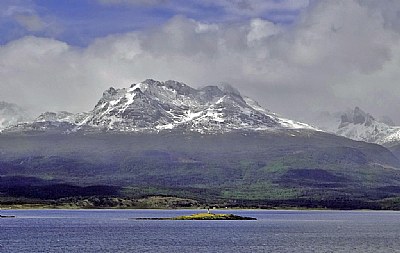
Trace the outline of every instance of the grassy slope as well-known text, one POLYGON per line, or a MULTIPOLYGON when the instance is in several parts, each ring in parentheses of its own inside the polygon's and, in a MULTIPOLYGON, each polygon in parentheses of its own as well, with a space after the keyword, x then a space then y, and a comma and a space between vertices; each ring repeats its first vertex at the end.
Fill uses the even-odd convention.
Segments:
POLYGON ((397 198, 400 191, 400 173, 393 167, 400 167, 397 159, 386 149, 377 145, 351 141, 346 139, 321 133, 299 132, 294 131, 289 133, 278 133, 261 135, 245 134, 232 134, 216 136, 184 135, 171 133, 158 135, 95 135, 81 136, 77 135, 65 136, 0 136, 0 191, 3 195, 3 200, 11 196, 14 200, 29 199, 58 201, 62 199, 74 205, 83 199, 98 196, 105 198, 104 202, 115 205, 109 198, 119 198, 123 201, 135 200, 154 195, 175 196, 223 206, 254 206, 269 207, 278 206, 348 208, 390 208, 398 206, 397 198))

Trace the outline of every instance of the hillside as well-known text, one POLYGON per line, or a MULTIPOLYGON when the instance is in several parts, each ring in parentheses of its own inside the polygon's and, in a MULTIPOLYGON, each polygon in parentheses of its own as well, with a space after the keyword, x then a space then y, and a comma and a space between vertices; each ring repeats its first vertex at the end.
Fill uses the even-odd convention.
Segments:
POLYGON ((131 134, 11 135, 0 135, 1 164, 0 169, 1 179, 0 183, 2 195, 9 197, 47 200, 63 198, 99 195, 135 198, 158 195, 171 196, 193 199, 202 203, 214 203, 231 206, 288 206, 350 208, 382 208, 381 201, 396 197, 400 189, 399 161, 386 149, 378 145, 354 141, 321 132, 306 130, 284 130, 271 133, 239 132, 214 135, 188 134, 169 132, 154 134, 131 134))

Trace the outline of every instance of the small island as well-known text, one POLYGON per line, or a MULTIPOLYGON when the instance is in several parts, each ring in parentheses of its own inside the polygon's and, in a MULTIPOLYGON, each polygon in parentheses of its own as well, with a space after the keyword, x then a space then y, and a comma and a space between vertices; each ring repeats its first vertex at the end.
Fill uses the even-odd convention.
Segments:
POLYGON ((13 215, 0 215, 0 218, 14 218, 17 216, 13 215))
POLYGON ((232 214, 223 214, 203 213, 199 213, 191 215, 174 217, 170 218, 136 218, 136 220, 256 220, 256 218, 250 217, 245 217, 232 214))

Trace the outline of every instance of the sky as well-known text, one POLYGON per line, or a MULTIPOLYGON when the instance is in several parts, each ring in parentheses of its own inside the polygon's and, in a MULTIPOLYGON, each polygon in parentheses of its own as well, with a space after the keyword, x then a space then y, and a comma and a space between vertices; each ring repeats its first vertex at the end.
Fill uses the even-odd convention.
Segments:
POLYGON ((30 109, 34 112, 65 110, 75 112, 91 110, 108 87, 122 88, 149 78, 162 81, 171 80, 182 81, 195 88, 228 83, 240 90, 242 94, 257 100, 265 108, 290 118, 307 121, 324 111, 337 112, 358 106, 377 117, 388 116, 400 125, 399 108, 400 100, 400 0, 390 0, 174 0, 1 0, 0 5, 0 100, 12 102, 30 109))

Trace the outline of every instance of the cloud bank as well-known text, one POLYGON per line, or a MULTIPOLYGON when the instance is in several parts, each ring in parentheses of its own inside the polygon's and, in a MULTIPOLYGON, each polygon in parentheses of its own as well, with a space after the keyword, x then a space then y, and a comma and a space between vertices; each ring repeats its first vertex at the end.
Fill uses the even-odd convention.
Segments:
MULTIPOLYGON (((236 8, 250 18, 237 22, 207 23, 177 15, 158 28, 113 35, 97 39, 85 48, 76 47, 55 39, 31 36, 12 41, 0 47, 0 100, 9 101, 34 108, 36 112, 47 110, 67 110, 74 111, 91 110, 104 90, 110 86, 121 87, 150 78, 162 80, 179 80, 196 87, 227 82, 235 86, 244 94, 254 98, 267 108, 287 116, 301 119, 321 110, 337 111, 357 105, 377 116, 389 115, 400 123, 397 107, 400 103, 400 70, 400 23, 397 18, 400 8, 398 1, 383 1, 378 5, 375 1, 340 0, 332 1, 285 1, 286 8, 306 8, 295 22, 289 26, 273 23, 246 12, 246 7, 236 8)), ((215 2, 234 13, 235 4, 247 3, 249 10, 260 1, 221 1, 215 2)), ((275 1, 262 1, 270 5, 262 8, 274 8, 275 1)), ((39 23, 31 29, 40 28, 39 23)), ((131 1, 139 3, 144 1, 131 1)))

